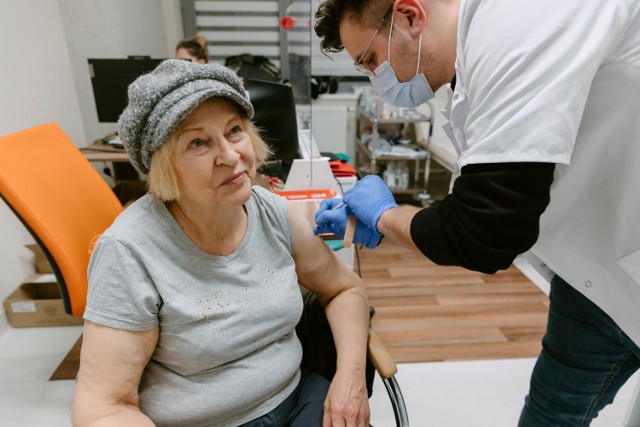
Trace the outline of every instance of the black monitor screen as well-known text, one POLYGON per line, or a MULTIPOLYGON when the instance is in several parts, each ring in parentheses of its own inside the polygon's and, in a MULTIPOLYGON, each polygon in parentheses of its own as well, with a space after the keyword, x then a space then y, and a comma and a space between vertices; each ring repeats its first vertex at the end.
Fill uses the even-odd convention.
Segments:
POLYGON ((124 109, 127 105, 127 91, 129 84, 133 82, 138 76, 152 71, 164 59, 134 58, 128 59, 88 59, 91 79, 99 122, 116 122, 124 109))
POLYGON ((254 107, 255 113, 253 121, 259 127, 263 138, 270 146, 275 154, 270 159, 282 161, 282 174, 285 178, 295 158, 300 158, 298 141, 297 120, 295 105, 292 88, 284 84, 253 79, 245 79, 245 88, 249 93, 250 100, 254 107))

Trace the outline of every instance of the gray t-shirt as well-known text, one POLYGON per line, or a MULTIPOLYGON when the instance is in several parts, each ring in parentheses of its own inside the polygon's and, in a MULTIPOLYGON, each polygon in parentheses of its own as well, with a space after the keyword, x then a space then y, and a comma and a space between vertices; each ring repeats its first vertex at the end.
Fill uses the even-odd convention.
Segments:
POLYGON ((184 233, 161 201, 148 194, 128 207, 99 239, 89 264, 89 292, 84 318, 96 323, 119 329, 139 331, 160 327, 159 342, 144 372, 139 390, 141 410, 160 426, 234 426, 254 419, 272 410, 290 394, 299 382, 302 350, 294 329, 302 314, 302 301, 294 266, 291 227, 285 200, 260 187, 254 187, 246 208, 248 215, 247 233, 238 249, 228 256, 212 256, 200 250, 184 233))

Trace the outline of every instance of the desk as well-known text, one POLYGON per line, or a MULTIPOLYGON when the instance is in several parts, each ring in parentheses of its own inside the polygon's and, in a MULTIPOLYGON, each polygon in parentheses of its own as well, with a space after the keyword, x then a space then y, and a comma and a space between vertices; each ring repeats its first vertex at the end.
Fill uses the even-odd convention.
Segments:
POLYGON ((130 163, 129 157, 123 148, 116 148, 108 144, 104 144, 100 141, 96 141, 90 145, 80 149, 81 152, 89 162, 108 162, 112 163, 107 174, 112 178, 115 184, 113 190, 120 201, 124 205, 140 197, 146 193, 146 184, 144 180, 141 180, 137 172, 130 163))
POLYGON ((104 144, 98 141, 86 147, 80 149, 83 155, 91 162, 129 162, 129 158, 125 150, 120 148, 115 148, 108 144, 104 144))

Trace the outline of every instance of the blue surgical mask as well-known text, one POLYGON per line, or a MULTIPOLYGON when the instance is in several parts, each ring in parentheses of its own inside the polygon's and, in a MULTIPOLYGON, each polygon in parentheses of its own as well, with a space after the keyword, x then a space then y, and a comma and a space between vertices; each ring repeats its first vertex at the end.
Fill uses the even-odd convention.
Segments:
POLYGON ((375 91, 382 100, 394 106, 405 108, 411 108, 416 107, 426 102, 435 96, 424 74, 419 73, 419 69, 422 37, 419 38, 417 66, 414 78, 408 82, 399 82, 395 73, 389 62, 391 49, 390 48, 392 30, 393 30, 394 15, 392 11, 389 39, 388 44, 388 60, 382 63, 375 71, 375 75, 371 76, 370 80, 375 91))

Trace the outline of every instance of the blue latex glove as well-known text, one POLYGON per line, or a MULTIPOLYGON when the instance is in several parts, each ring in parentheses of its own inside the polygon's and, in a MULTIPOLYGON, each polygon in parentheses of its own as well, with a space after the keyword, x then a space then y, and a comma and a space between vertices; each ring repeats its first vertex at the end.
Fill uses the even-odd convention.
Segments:
POLYGON ((332 233, 343 239, 346 228, 347 220, 349 213, 346 206, 341 199, 333 199, 326 199, 321 202, 320 206, 316 212, 314 217, 316 222, 316 226, 314 229, 314 234, 327 233, 332 233), (342 208, 338 206, 342 204, 342 208))
MULTIPOLYGON (((350 208, 340 199, 327 199, 322 201, 321 205, 315 215, 317 225, 314 229, 314 233, 332 233, 343 239, 344 237, 348 218, 352 213, 350 208)), ((356 225, 353 238, 353 243, 363 245, 368 248, 374 248, 379 245, 382 235, 376 230, 366 226, 363 222, 356 218, 356 225)))
POLYGON ((379 233, 377 226, 378 221, 383 212, 387 210, 398 206, 390 190, 381 178, 376 175, 368 175, 358 182, 353 188, 344 193, 343 200, 349 207, 356 217, 360 220, 367 226, 379 233))

